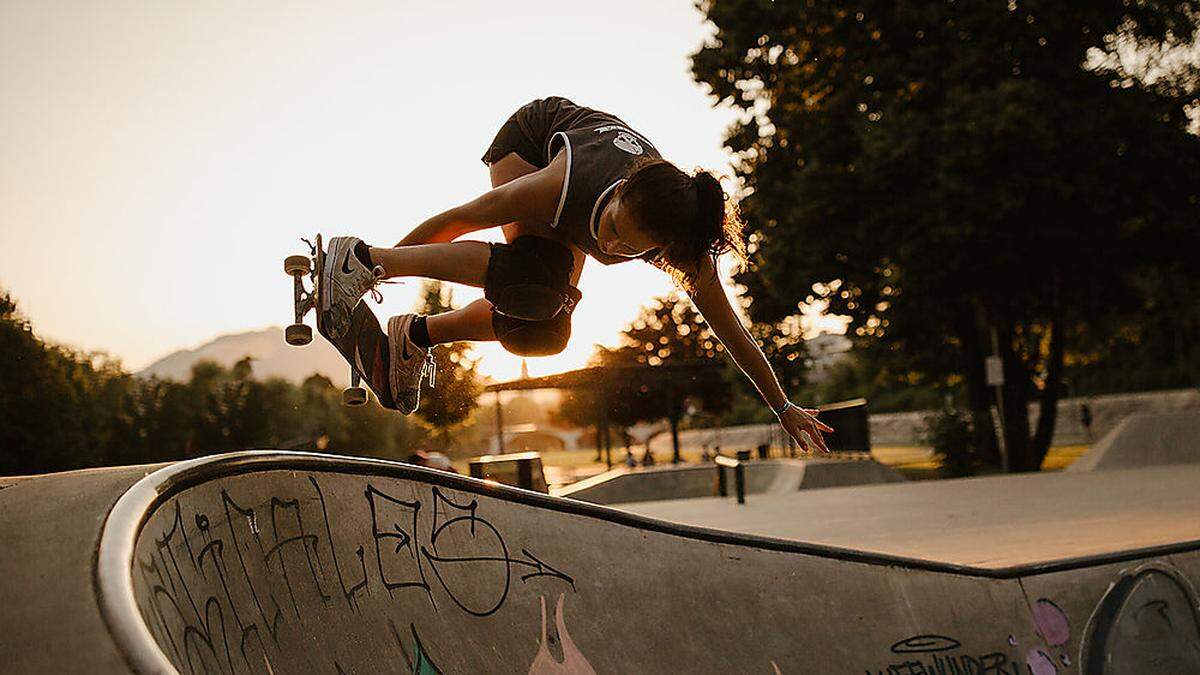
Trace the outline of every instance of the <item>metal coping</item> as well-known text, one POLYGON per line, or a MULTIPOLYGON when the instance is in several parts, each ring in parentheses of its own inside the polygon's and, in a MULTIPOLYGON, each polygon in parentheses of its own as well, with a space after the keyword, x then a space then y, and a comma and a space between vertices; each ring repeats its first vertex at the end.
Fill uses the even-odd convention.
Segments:
POLYGON ((353 475, 369 475, 410 480, 568 514, 598 519, 624 526, 706 542, 805 555, 871 565, 895 567, 982 578, 1005 579, 1044 574, 1200 549, 1200 540, 1048 562, 989 569, 699 527, 655 519, 596 504, 568 499, 388 460, 277 450, 248 450, 177 462, 152 472, 136 482, 116 502, 104 522, 96 559, 94 585, 101 613, 127 663, 138 673, 171 674, 178 673, 149 631, 136 604, 133 586, 135 543, 145 523, 158 507, 184 490, 223 477, 272 470, 302 470, 353 475))

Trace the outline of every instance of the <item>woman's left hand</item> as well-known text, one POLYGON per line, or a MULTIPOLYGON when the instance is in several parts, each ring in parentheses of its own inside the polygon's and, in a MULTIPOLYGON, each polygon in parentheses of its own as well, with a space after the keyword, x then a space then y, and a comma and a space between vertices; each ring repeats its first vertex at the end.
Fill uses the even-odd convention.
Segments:
POLYGON ((834 431, 834 429, 816 419, 819 410, 802 408, 792 405, 779 416, 779 422, 797 443, 808 452, 820 451, 826 453, 830 452, 822 436, 822 432, 829 433, 834 431))

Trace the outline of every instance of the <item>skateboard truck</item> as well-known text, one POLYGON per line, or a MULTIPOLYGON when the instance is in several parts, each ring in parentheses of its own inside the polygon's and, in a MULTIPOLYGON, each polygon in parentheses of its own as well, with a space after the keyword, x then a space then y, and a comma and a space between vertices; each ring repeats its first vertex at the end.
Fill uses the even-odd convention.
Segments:
POLYGON ((295 346, 303 346, 309 344, 312 340, 312 328, 302 322, 307 312, 315 307, 315 301, 313 292, 307 291, 301 278, 307 275, 312 279, 315 289, 316 273, 311 257, 302 255, 291 255, 284 260, 284 268, 286 273, 293 277, 294 306, 295 322, 285 329, 285 338, 288 344, 295 346))
POLYGON ((365 388, 360 385, 361 380, 359 374, 351 367, 350 374, 351 386, 343 390, 342 397, 343 405, 355 407, 365 405, 367 401, 367 392, 365 388))
MULTIPOLYGON (((324 253, 319 233, 314 241, 302 239, 309 249, 309 255, 292 255, 285 258, 284 271, 293 278, 294 322, 285 329, 285 339, 288 344, 295 346, 305 346, 312 342, 313 334, 312 327, 302 322, 307 313, 317 307, 318 276, 323 260, 324 253), (303 280, 305 276, 309 277, 311 289, 306 286, 303 280)), ((361 384, 361 375, 351 366, 350 371, 350 386, 343 390, 342 397, 343 404, 349 406, 361 406, 366 404, 368 400, 367 390, 361 384)))

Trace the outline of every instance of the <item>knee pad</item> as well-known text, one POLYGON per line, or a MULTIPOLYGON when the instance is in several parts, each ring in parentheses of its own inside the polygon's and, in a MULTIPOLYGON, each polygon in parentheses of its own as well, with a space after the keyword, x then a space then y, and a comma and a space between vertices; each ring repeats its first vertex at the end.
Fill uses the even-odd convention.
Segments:
POLYGON ((527 235, 519 237, 509 244, 492 244, 484 284, 485 298, 492 304, 495 311, 510 318, 528 321, 544 321, 553 319, 563 312, 569 314, 581 297, 581 293, 570 282, 573 270, 573 258, 570 250, 558 242, 542 237, 527 235))
POLYGON ((547 356, 559 353, 565 349, 571 333, 571 311, 563 311, 551 319, 538 321, 532 321, 514 318, 493 310, 492 323, 494 332, 501 345, 510 353, 520 356, 547 356))

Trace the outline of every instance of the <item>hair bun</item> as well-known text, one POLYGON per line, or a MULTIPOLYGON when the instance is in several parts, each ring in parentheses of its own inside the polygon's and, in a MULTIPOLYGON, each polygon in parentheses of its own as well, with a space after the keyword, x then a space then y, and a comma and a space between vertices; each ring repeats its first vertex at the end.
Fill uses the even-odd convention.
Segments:
POLYGON ((692 182, 697 192, 697 220, 704 231, 713 232, 720 232, 723 228, 725 213, 725 193, 718 179, 712 174, 705 170, 697 170, 692 177, 692 182))

